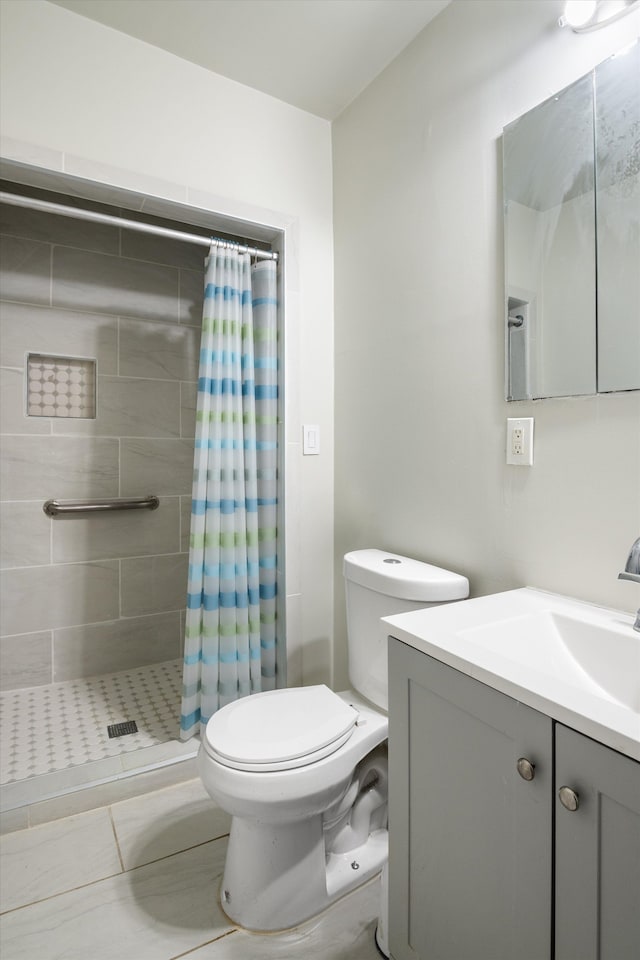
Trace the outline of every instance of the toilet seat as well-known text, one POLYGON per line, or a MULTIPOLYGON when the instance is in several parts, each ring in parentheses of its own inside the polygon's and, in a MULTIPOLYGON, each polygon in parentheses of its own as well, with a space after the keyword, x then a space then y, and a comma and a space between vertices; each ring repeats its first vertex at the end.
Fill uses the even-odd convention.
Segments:
POLYGON ((219 763, 235 769, 251 772, 273 772, 291 769, 315 763, 339 749, 351 736, 358 717, 358 711, 324 685, 275 690, 244 698, 226 706, 212 717, 207 724, 203 744, 206 753, 219 763))

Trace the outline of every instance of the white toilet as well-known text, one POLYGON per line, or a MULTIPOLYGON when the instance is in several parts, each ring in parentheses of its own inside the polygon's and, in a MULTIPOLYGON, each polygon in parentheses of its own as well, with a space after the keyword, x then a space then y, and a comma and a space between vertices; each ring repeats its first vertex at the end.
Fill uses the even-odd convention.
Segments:
POLYGON ((381 871, 387 857, 387 635, 381 617, 467 597, 468 579, 437 567, 375 549, 350 552, 343 558, 346 585, 350 680, 354 689, 335 694, 325 685, 274 690, 242 699, 222 708, 209 720, 198 757, 199 772, 206 790, 218 805, 233 816, 221 893, 222 908, 235 923, 250 930, 274 931, 296 926, 381 871))

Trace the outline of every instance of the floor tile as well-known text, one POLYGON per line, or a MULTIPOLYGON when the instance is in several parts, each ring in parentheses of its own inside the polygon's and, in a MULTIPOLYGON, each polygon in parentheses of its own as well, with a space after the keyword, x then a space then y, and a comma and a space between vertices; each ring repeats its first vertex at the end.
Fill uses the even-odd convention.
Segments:
POLYGON ((4 916, 0 932, 0 952, 3 960, 125 960, 170 960, 222 935, 233 928, 217 906, 217 892, 224 864, 226 840, 218 840, 166 859, 14 911, 4 916))
POLYGON ((28 820, 28 812, 26 807, 7 810, 0 813, 0 834, 26 829, 29 825, 28 820))
POLYGON ((127 870, 222 836, 228 834, 231 817, 220 809, 207 794, 200 780, 197 779, 143 796, 130 799, 114 804, 111 809, 113 820, 124 865, 127 870))
POLYGON ((375 879, 340 901, 318 917, 288 932, 275 934, 253 934, 238 930, 228 936, 203 946, 188 955, 188 960, 380 960, 380 955, 374 941, 380 894, 379 879, 375 879))
MULTIPOLYGON (((100 784, 90 780, 83 788, 36 802, 32 801, 28 809, 29 822, 31 826, 48 822, 104 806, 193 779, 197 774, 195 757, 191 757, 184 761, 165 764, 155 769, 142 769, 132 775, 122 776, 100 784)), ((147 751, 155 748, 146 748, 139 751, 142 767, 147 751)))
POLYGON ((100 809, 37 827, 8 834, 0 839, 1 910, 7 911, 119 873, 122 870, 108 810, 100 809))

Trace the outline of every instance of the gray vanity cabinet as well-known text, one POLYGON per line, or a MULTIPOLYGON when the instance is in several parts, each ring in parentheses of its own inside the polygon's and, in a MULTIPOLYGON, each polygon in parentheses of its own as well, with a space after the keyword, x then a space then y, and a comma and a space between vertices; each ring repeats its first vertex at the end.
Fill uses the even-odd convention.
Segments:
POLYGON ((390 833, 390 948, 394 960, 541 960, 551 956, 551 937, 552 805, 552 723, 549 718, 393 639, 390 643, 390 747, 389 751, 390 833), (518 760, 531 762, 533 779, 526 780, 518 772, 518 760))
POLYGON ((389 863, 390 947, 393 960, 583 960, 632 960, 640 955, 640 764, 393 638, 389 645, 390 730, 389 775, 390 858, 389 863))
POLYGON ((556 852, 555 959, 562 960, 625 960, 640 956, 640 763, 556 723, 556 852), (574 805, 572 793, 577 797, 578 810, 567 809, 560 801, 559 792, 565 786, 572 792, 563 794, 570 808, 574 805))

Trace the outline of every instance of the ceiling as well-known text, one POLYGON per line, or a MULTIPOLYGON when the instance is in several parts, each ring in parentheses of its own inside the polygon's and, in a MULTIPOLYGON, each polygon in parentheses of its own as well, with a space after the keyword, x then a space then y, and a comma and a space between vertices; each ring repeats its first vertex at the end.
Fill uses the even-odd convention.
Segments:
POLYGON ((124 33, 328 120, 332 120, 368 85, 451 0, 49 0, 62 7, 124 33))

